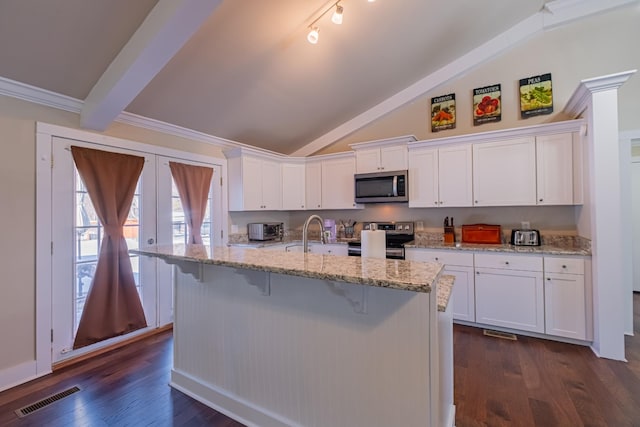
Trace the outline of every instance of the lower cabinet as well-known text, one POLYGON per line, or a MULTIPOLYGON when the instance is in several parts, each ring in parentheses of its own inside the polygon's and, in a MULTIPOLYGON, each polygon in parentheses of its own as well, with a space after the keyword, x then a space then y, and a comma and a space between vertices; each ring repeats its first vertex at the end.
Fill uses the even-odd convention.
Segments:
POLYGON ((457 320, 462 320, 470 322, 476 322, 475 305, 475 294, 473 260, 473 253, 466 253, 451 251, 440 251, 417 248, 406 248, 406 259, 410 260, 428 262, 439 262, 445 265, 443 272, 455 276, 455 280, 452 293, 453 318, 457 320))
POLYGON ((542 261, 542 257, 505 255, 499 254, 476 254, 475 259, 476 322, 484 324, 541 333, 545 333, 545 306, 542 261))
POLYGON ((547 334, 582 340, 591 339, 587 326, 588 322, 587 314, 591 309, 587 310, 587 291, 584 276, 584 261, 580 259, 562 258, 551 258, 545 257, 544 261, 545 267, 544 292, 545 298, 545 329, 547 334))

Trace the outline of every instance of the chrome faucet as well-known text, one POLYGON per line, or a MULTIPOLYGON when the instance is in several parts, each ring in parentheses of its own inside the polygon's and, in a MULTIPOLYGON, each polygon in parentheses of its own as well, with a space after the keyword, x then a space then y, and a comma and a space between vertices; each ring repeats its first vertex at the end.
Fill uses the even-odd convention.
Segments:
POLYGON ((308 252, 308 228, 311 221, 315 220, 319 223, 321 231, 321 240, 322 244, 326 244, 325 237, 325 232, 323 223, 324 223, 323 219, 319 216, 314 214, 308 217, 304 224, 303 229, 303 252, 306 253, 308 252))

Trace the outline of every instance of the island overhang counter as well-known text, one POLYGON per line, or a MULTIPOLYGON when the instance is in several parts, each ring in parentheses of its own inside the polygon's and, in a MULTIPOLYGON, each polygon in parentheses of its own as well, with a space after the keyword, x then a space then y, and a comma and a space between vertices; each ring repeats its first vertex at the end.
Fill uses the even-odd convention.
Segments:
POLYGON ((174 359, 171 376, 171 386, 247 425, 266 426, 433 426, 454 425, 451 319, 450 308, 438 314, 437 285, 443 265, 436 263, 268 251, 247 248, 195 245, 152 246, 130 252, 155 257, 174 265, 174 359))

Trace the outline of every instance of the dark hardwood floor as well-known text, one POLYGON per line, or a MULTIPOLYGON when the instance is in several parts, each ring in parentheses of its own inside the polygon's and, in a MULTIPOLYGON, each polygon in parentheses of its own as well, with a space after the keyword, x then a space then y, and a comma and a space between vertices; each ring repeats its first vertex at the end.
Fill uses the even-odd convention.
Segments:
MULTIPOLYGON (((456 325, 454 329, 455 397, 457 408, 456 427, 483 426, 640 426, 640 294, 634 296, 635 337, 627 337, 627 363, 595 358, 589 348, 520 336, 517 341, 486 337, 480 329, 456 325)), ((169 373, 172 360, 172 334, 168 331, 95 358, 57 371, 53 374, 0 393, 0 426, 222 426, 242 426, 236 422, 169 387, 169 373), (78 384, 81 391, 21 419, 14 414, 14 410, 78 384)))

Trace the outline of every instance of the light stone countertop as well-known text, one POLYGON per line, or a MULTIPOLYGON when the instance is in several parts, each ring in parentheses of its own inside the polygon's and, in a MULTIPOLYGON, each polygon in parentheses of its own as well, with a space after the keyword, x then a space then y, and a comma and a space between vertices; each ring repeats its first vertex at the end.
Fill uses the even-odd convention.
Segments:
POLYGON ((453 289, 455 278, 453 275, 441 274, 438 280, 437 285, 437 301, 438 311, 442 312, 446 311, 453 289))
POLYGON ((188 261, 290 275, 315 279, 337 281, 349 283, 426 293, 430 292, 443 267, 441 263, 429 263, 404 260, 393 260, 329 255, 322 254, 270 251, 244 247, 213 247, 202 245, 162 245, 130 250, 131 253, 161 258, 169 263, 177 261, 188 261))
POLYGON ((442 242, 429 242, 418 244, 413 243, 405 244, 405 248, 416 248, 459 251, 490 252, 513 253, 548 255, 581 256, 591 256, 591 252, 587 249, 570 246, 543 245, 539 246, 516 246, 509 244, 472 244, 466 243, 450 244, 446 244, 442 242))

